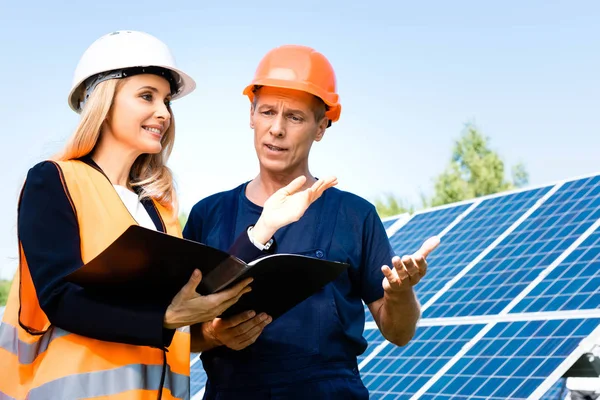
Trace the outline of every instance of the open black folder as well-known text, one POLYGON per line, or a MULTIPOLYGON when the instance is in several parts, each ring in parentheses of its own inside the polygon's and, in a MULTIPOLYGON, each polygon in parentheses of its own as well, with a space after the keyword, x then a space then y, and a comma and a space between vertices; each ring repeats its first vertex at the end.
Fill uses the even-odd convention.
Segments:
POLYGON ((248 277, 253 277, 252 291, 243 295, 237 303, 224 312, 221 316, 226 317, 248 310, 267 313, 275 319, 334 280, 347 268, 348 264, 291 254, 278 254, 266 256, 247 264, 234 256, 215 248, 189 240, 182 239, 135 225, 130 227, 107 248, 91 261, 68 276, 69 280, 113 301, 128 301, 144 304, 158 303, 168 305, 171 300, 188 281, 195 267, 201 270, 203 278, 196 292, 205 295, 221 291, 248 277))

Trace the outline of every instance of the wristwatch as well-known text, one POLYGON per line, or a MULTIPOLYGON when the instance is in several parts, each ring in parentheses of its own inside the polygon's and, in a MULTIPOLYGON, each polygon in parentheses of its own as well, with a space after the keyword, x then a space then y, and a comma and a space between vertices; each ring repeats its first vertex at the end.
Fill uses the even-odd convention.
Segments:
POLYGON ((252 232, 254 226, 253 225, 248 228, 247 232, 250 242, 256 246, 259 250, 264 251, 269 249, 272 245, 274 241, 274 238, 272 238, 265 244, 258 243, 258 242, 254 240, 252 232))

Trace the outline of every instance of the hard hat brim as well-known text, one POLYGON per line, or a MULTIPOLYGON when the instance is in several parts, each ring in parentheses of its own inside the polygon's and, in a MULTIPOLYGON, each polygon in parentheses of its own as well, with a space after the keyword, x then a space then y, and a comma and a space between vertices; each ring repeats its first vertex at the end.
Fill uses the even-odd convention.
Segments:
POLYGON ((297 90, 311 94, 321 99, 330 109, 326 112, 326 117, 335 123, 339 118, 341 113, 341 105, 337 102, 337 98, 333 101, 322 94, 320 90, 309 82, 298 82, 286 80, 273 79, 269 78, 270 79, 260 79, 255 81, 244 89, 243 94, 249 97, 250 101, 252 102, 254 98, 253 90, 255 86, 267 86, 285 89, 297 90))
MULTIPOLYGON (((179 69, 171 66, 161 65, 151 65, 156 67, 160 67, 175 73, 180 77, 181 84, 179 85, 180 91, 171 98, 174 100, 184 97, 196 89, 196 82, 191 76, 179 69)), ((83 87, 84 82, 93 74, 82 79, 75 85, 73 87, 68 96, 68 102, 71 109, 77 113, 81 112, 78 99, 79 99, 84 88, 83 87)), ((138 67, 147 67, 150 65, 141 65, 138 67)), ((97 73, 104 72, 105 71, 100 71, 97 73)))

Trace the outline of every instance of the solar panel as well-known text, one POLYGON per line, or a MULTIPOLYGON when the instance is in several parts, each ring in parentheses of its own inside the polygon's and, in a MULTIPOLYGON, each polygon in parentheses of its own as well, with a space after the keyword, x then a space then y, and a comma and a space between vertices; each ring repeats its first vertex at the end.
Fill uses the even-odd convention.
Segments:
POLYGON ((196 356, 192 361, 190 372, 190 391, 192 395, 196 394, 200 392, 204 389, 207 379, 206 373, 203 368, 201 360, 196 356))
MULTIPOLYGON (((559 233, 562 243, 557 244, 556 238, 552 236, 545 241, 552 242, 552 246, 546 246, 546 252, 552 255, 542 264, 544 268, 532 271, 531 264, 520 265, 519 270, 526 279, 518 288, 511 291, 507 284, 497 290, 504 291, 507 301, 503 304, 507 313, 512 309, 523 311, 518 308, 518 295, 526 288, 528 283, 539 277, 541 270, 547 267, 571 246, 576 245, 572 257, 565 259, 563 264, 572 266, 565 272, 565 268, 556 268, 553 273, 562 276, 562 280, 569 279, 573 282, 569 288, 579 301, 571 300, 572 304, 587 304, 586 308, 598 308, 599 294, 597 290, 598 284, 598 246, 596 234, 592 235, 577 248, 578 242, 584 233, 589 234, 595 229, 599 218, 598 195, 600 184, 598 177, 564 183, 561 192, 558 186, 541 188, 536 191, 528 191, 515 194, 495 197, 484 201, 463 215, 462 219, 446 232, 442 240, 442 245, 435 253, 443 253, 442 257, 450 258, 448 247, 459 247, 453 236, 459 237, 464 236, 466 231, 471 237, 470 243, 462 239, 462 244, 472 249, 474 242, 478 257, 459 273, 454 272, 444 274, 456 278, 439 286, 438 292, 450 292, 453 286, 444 287, 448 282, 452 285, 469 280, 477 271, 474 267, 492 253, 496 247, 508 243, 514 246, 517 242, 511 242, 511 234, 521 227, 529 227, 529 234, 538 234, 540 238, 544 233, 544 227, 540 228, 540 220, 529 219, 541 216, 556 226, 558 219, 560 226, 559 233), (486 230, 493 232, 491 224, 502 222, 503 228, 497 229, 500 233, 491 237, 482 233, 486 230), (494 220, 491 215, 502 213, 505 215, 494 220), (479 220, 477 225, 471 226, 471 218, 479 220), (569 213, 570 208, 577 212, 569 213), (587 303, 583 302, 583 295, 587 303), (573 221, 570 225, 567 221, 573 221)), ((450 318, 433 318, 427 312, 428 306, 433 310, 438 301, 446 295, 442 293, 428 298, 430 302, 424 306, 425 314, 421 322, 426 324, 431 322, 451 324, 461 319, 455 315, 443 315, 450 318)), ((391 390, 390 384, 383 383, 376 388, 377 398, 412 398, 414 390, 408 390, 403 394, 391 390)), ((445 389, 447 393, 421 393, 413 398, 461 398, 456 387, 461 378, 445 389)), ((445 260, 431 257, 428 274, 419 286, 427 281, 443 274, 440 270, 448 264, 445 260)), ((541 376, 532 376, 518 376, 522 379, 523 391, 528 387, 535 389, 540 385, 541 376)), ((551 361, 547 361, 545 365, 546 370, 551 366, 564 361, 571 349, 567 347, 565 353, 555 354, 551 361)), ((364 374, 371 373, 378 356, 367 355, 362 370, 364 374)), ((395 346, 384 347, 385 343, 377 348, 383 356, 387 350, 399 351, 395 346)), ((516 384, 512 376, 503 387, 504 392, 516 384)), ((482 388, 482 392, 468 398, 492 398, 482 388)), ((480 301, 470 297, 469 304, 472 309, 478 308, 480 301)), ((487 381, 490 377, 473 374, 473 382, 481 382, 481 377, 487 381)), ((598 326, 598 319, 593 319, 586 328, 592 329, 598 326)), ((565 346, 579 337, 574 336, 562 342, 565 346)), ((405 379, 403 372, 399 370, 395 379, 405 379)), ((421 300, 426 288, 417 289, 421 300)), ((541 294, 533 288, 530 297, 541 294)), ((540 282, 554 279, 551 274, 540 282)), ((466 315, 485 315, 485 313, 466 313, 466 315)), ((504 253, 500 263, 510 256, 504 253)), ((504 376, 491 376, 495 379, 504 379, 504 376)), ((523 241, 524 236, 512 235, 523 241)), ((531 318, 526 314, 519 317, 527 319, 531 318)), ((550 293, 556 294, 556 285, 550 293)), ((471 324, 479 318, 470 318, 471 324)), ((486 368, 491 369, 495 364, 489 364, 486 368)), ((552 378, 544 377, 555 381, 559 376, 552 378)), ((551 235, 556 235, 557 230, 553 230, 551 235)), ((568 290, 562 290, 565 296, 568 290)), ((565 304, 556 300, 556 304, 565 304)), ((524 249, 517 247, 520 252, 524 249)), ((594 316, 600 317, 600 313, 594 316)))
POLYGON ((600 216, 600 191, 595 191, 593 187, 599 187, 600 180, 591 178, 565 184, 549 198, 522 223, 469 271, 467 275, 458 281, 427 309, 423 316, 430 318, 476 315, 498 314, 545 269, 585 232, 600 216))
POLYGON ((449 281, 457 276, 465 267, 479 256, 484 250, 504 233, 508 228, 549 191, 548 187, 487 199, 478 204, 461 220, 443 236, 441 244, 428 258, 428 262, 432 267, 428 269, 427 274, 415 288, 421 302, 425 304, 440 292, 449 281))
MULTIPOLYGON (((439 234, 471 206, 471 202, 452 207, 444 207, 425 213, 417 213, 393 234, 390 238, 390 242, 397 255, 409 254, 419 249, 424 240, 431 236, 439 234)), ((373 322, 373 318, 365 304, 366 322, 373 322)))
POLYGON ((566 387, 566 378, 562 378, 557 380, 555 384, 551 386, 545 394, 540 397, 540 400, 564 400, 566 396, 568 391, 566 387))
POLYGON ((424 240, 433 235, 439 234, 459 216, 469 208, 471 203, 450 207, 446 207, 427 212, 418 213, 413 216, 406 224, 390 237, 390 243, 398 255, 409 254, 418 250, 424 240))
POLYGON ((398 219, 398 217, 393 217, 395 218, 387 219, 382 220, 383 225, 386 230, 390 228, 398 219))
POLYGON ((581 341, 589 336, 600 325, 600 319, 568 319, 562 320, 501 322, 494 324, 484 336, 478 340, 436 380, 419 398, 424 400, 435 399, 453 399, 457 400, 479 398, 492 400, 517 399, 527 399, 560 365, 570 355, 576 350, 581 341))
POLYGON ((530 293, 517 303, 511 312, 523 312, 558 311, 584 309, 600 309, 600 297, 598 293, 600 286, 600 230, 597 229, 586 239, 562 262, 537 284, 530 293))
MULTIPOLYGON (((366 368, 361 369, 361 376, 370 394, 370 399, 384 399, 407 398, 412 395, 450 360, 470 340, 482 329, 484 325, 462 325, 460 326, 436 326, 424 327, 418 330, 416 335, 410 343, 404 347, 388 346, 373 358, 366 368)), ((376 329, 370 332, 377 332, 381 343, 383 339, 376 329)))

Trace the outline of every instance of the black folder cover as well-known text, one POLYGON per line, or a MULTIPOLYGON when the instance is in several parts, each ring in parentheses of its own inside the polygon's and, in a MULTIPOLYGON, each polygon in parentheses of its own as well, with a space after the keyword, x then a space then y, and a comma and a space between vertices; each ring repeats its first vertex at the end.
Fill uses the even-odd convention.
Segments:
POLYGON ((253 277, 252 291, 243 295, 237 303, 224 312, 221 316, 226 317, 248 310, 267 313, 275 319, 334 280, 347 268, 348 264, 291 254, 278 254, 266 256, 247 264, 238 258, 220 250, 200 243, 133 225, 95 258, 68 276, 69 280, 101 295, 143 303, 158 303, 166 306, 186 283, 196 267, 202 271, 203 278, 197 290, 202 295, 214 293, 224 289, 247 277, 253 277))

